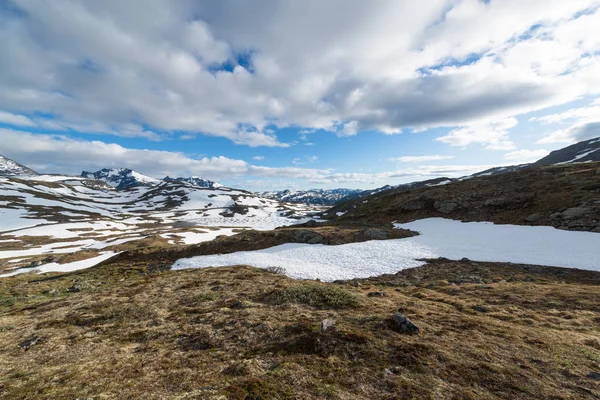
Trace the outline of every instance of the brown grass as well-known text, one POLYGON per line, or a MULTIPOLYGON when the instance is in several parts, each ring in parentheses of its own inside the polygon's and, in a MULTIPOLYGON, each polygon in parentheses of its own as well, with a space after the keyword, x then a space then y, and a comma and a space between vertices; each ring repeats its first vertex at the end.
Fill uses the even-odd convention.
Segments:
POLYGON ((423 267, 377 278, 334 284, 298 281, 251 267, 236 267, 150 273, 146 264, 104 266, 65 275, 29 275, 0 280, 0 399, 114 399, 547 399, 591 399, 600 397, 600 383, 589 377, 590 372, 600 372, 600 273, 505 264, 435 261, 423 267), (422 335, 403 335, 390 329, 392 313, 399 311, 410 317, 422 329, 422 335), (38 337, 43 340, 26 351, 18 345, 25 340, 38 337), (326 318, 337 321, 331 330, 320 332, 320 321, 326 318), (354 299, 343 307, 326 299, 354 299), (78 293, 67 290, 76 283, 82 288, 78 293), (383 297, 367 296, 374 291, 385 292, 383 297))

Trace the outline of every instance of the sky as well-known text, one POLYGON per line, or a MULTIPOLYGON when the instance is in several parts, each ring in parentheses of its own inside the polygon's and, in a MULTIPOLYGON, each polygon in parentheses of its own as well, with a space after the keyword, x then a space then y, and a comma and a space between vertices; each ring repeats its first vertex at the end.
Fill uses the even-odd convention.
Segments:
POLYGON ((532 162, 561 147, 600 135, 600 0, 319 0, 288 1, 178 0, 0 0, 0 153, 42 173, 76 174, 108 167, 126 167, 154 177, 195 175, 252 191, 344 187, 365 189, 444 176, 458 177, 496 166, 532 162))

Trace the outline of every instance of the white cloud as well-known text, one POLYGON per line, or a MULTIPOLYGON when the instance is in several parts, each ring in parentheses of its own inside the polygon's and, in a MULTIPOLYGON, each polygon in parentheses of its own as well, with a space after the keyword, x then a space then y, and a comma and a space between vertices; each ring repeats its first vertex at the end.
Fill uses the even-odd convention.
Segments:
POLYGON ((506 160, 512 160, 522 162, 536 161, 544 157, 550 153, 549 151, 542 149, 537 150, 518 150, 511 152, 505 154, 503 158, 506 160))
POLYGON ((441 160, 449 159, 453 159, 455 157, 453 156, 431 155, 429 156, 406 156, 395 158, 391 158, 390 161, 410 163, 414 163, 434 161, 441 160))
POLYGON ((476 134, 477 121, 502 119, 600 93, 600 41, 596 32, 600 19, 597 0, 496 1, 454 0, 359 1, 345 0, 288 2, 258 1, 246 4, 237 2, 143 0, 88 2, 82 1, 14 0, 15 7, 24 12, 18 17, 1 15, 0 39, 4 50, 0 55, 0 109, 15 114, 52 113, 56 119, 45 123, 92 133, 107 130, 109 134, 158 140, 164 138, 159 132, 182 132, 224 137, 240 145, 286 147, 266 126, 284 127, 297 126, 308 130, 328 130, 342 136, 356 135, 360 130, 377 130, 391 135, 406 128, 459 127, 443 142, 462 147, 476 142, 493 149, 510 149, 510 141, 495 129, 476 134), (237 62, 240 53, 246 54, 246 62, 237 62), (476 53, 483 58, 467 60, 476 53), (229 68, 216 68, 226 62, 229 68))
POLYGON ((25 116, 0 111, 0 123, 3 123, 16 126, 25 127, 35 127, 37 124, 29 118, 25 116))
POLYGON ((589 122, 576 124, 568 128, 557 130, 545 136, 536 143, 573 143, 593 138, 600 137, 600 121, 596 122, 589 122))
POLYGON ((265 157, 263 156, 255 156, 254 155, 253 160, 261 161, 265 159, 265 157))
POLYGON ((507 118, 502 120, 490 122, 486 121, 476 123, 453 130, 446 135, 438 138, 436 140, 455 146, 460 146, 464 147, 473 143, 483 144, 487 149, 494 150, 511 150, 515 148, 514 144, 508 137, 508 131, 517 125, 518 121, 514 118, 507 118))
POLYGON ((305 179, 319 177, 329 172, 325 170, 290 168, 273 168, 253 166, 242 160, 231 159, 223 156, 213 157, 192 158, 180 152, 134 149, 126 148, 116 144, 75 139, 60 135, 33 134, 26 132, 0 128, 0 154, 16 160, 26 165, 30 165, 41 172, 78 174, 83 170, 93 170, 108 167, 127 167, 155 177, 191 175, 201 175, 207 178, 219 179, 243 176, 279 176, 305 179))

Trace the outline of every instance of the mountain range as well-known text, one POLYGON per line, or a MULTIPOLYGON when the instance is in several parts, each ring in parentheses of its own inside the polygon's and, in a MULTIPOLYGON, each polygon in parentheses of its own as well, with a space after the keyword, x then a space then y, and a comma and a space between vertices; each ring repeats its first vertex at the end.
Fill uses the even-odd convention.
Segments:
MULTIPOLYGON (((486 176, 516 171, 534 166, 559 165, 580 162, 600 161, 600 138, 592 138, 552 152, 547 156, 533 163, 498 167, 493 168, 460 178, 448 178, 444 177, 392 186, 388 185, 375 189, 368 190, 337 188, 333 189, 290 190, 261 192, 258 196, 282 202, 297 203, 324 206, 329 206, 392 189, 404 190, 445 184, 481 176, 486 176)), ((83 171, 79 178, 84 178, 90 181, 103 182, 118 190, 126 190, 138 187, 152 187, 165 182, 179 182, 201 188, 217 188, 223 186, 216 182, 198 177, 182 177, 172 178, 168 176, 161 180, 143 174, 127 168, 110 169, 106 168, 95 172, 83 171)), ((35 171, 0 155, 0 176, 16 176, 23 175, 34 176, 38 175, 35 171)))

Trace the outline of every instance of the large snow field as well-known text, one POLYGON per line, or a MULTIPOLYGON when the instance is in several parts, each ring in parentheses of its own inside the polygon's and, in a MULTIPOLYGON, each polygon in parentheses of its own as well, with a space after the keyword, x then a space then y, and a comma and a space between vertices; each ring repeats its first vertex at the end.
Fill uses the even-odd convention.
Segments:
POLYGON ((326 281, 367 277, 396 272, 424 264, 416 259, 443 257, 454 259, 467 258, 478 261, 522 263, 600 271, 600 233, 564 231, 549 227, 538 227, 507 225, 496 225, 486 222, 472 222, 468 223, 440 218, 430 218, 394 226, 421 232, 419 236, 403 239, 364 242, 335 246, 296 244, 286 244, 263 250, 219 255, 202 256, 176 261, 173 269, 200 268, 215 266, 248 265, 264 268, 274 266, 284 267, 289 277, 305 279, 318 279, 326 281))

